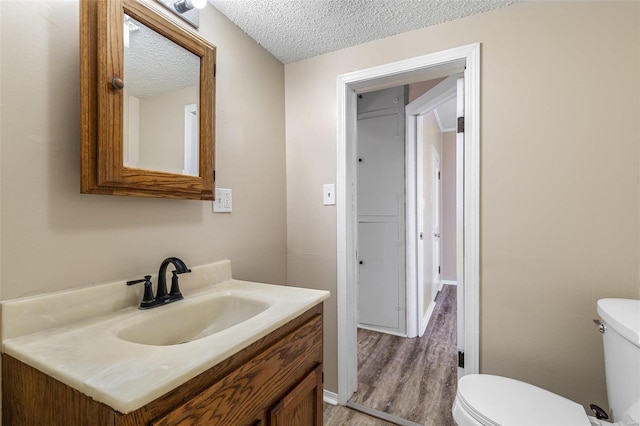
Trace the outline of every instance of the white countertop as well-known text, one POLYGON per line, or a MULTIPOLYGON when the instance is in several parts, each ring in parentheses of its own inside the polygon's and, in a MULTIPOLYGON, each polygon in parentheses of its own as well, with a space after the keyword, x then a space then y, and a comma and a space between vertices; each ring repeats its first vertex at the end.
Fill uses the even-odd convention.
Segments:
POLYGON ((124 281, 15 300, 2 302, 2 344, 3 352, 37 369, 122 413, 134 411, 189 380, 263 337, 329 297, 329 292, 316 290, 256 283, 232 279, 229 260, 191 269, 193 273, 181 275, 180 282, 184 300, 149 310, 137 310, 143 288, 127 288, 124 281), (224 296, 235 296, 270 304, 264 311, 245 321, 224 330, 183 344, 156 346, 129 342, 118 337, 122 330, 137 322, 150 320, 153 326, 148 333, 161 333, 172 310, 183 313, 186 306, 193 306, 224 296))

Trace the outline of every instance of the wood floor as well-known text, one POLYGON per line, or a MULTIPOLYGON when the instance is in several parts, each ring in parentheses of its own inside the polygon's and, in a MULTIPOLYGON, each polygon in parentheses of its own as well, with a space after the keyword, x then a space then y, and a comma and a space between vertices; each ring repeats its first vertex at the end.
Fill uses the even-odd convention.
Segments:
MULTIPOLYGON (((350 401, 420 424, 441 426, 454 425, 451 413, 451 407, 457 390, 456 303, 456 286, 444 285, 424 336, 420 338, 409 339, 360 329, 358 333, 358 371, 359 389, 350 401)), ((325 407, 325 425, 385 425, 390 424, 358 413, 329 410, 329 418, 325 407)))
POLYGON ((335 406, 325 403, 324 405, 323 416, 324 426, 387 426, 392 424, 348 408, 344 406, 335 406))

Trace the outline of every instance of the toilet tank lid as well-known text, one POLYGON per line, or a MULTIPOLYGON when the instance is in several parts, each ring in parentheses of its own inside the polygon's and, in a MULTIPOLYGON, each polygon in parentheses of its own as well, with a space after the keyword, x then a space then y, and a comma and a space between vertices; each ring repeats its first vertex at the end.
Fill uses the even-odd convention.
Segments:
POLYGON ((640 348, 640 300, 632 299, 608 298, 598 300, 597 305, 597 312, 607 325, 627 340, 640 348))

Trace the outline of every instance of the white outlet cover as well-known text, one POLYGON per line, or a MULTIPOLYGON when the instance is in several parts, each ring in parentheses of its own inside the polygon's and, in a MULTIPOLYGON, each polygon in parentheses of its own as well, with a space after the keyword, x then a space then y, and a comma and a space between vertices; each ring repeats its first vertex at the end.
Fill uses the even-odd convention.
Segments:
POLYGON ((335 192, 335 184, 324 184, 323 187, 323 199, 324 205, 335 205, 336 203, 335 192))
POLYGON ((228 213, 232 212, 232 190, 223 188, 216 188, 215 193, 215 199, 213 203, 213 212, 220 213, 228 213))

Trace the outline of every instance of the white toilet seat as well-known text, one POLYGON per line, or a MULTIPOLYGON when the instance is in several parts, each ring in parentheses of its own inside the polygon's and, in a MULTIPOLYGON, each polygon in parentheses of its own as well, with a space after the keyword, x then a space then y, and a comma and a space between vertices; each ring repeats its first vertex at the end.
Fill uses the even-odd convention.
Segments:
POLYGON ((590 426, 590 421, 582 406, 570 400, 535 386, 515 380, 503 377, 491 375, 478 374, 464 376, 458 383, 458 390, 453 409, 454 419, 459 426, 543 426, 590 426))

